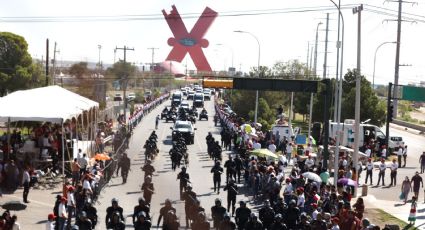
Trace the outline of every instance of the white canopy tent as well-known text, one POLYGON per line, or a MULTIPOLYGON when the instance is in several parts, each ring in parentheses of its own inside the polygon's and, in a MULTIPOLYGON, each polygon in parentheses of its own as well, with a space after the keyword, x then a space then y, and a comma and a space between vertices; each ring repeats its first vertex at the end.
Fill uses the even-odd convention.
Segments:
POLYGON ((93 108, 98 108, 99 104, 96 102, 58 86, 49 86, 35 89, 16 91, 4 97, 0 98, 0 121, 47 121, 60 124, 66 120, 78 116, 84 111, 88 111, 93 108))
MULTIPOLYGON (((63 123, 69 119, 76 118, 85 112, 99 107, 98 103, 89 99, 58 86, 49 86, 34 89, 17 91, 0 98, 0 121, 6 122, 23 121, 33 121, 50 122, 62 125, 62 134, 63 132, 63 123)), ((63 163, 64 165, 64 148, 62 148, 63 163)), ((62 143, 64 146, 64 141, 62 138, 62 143)), ((65 168, 63 164, 63 170, 65 168)))

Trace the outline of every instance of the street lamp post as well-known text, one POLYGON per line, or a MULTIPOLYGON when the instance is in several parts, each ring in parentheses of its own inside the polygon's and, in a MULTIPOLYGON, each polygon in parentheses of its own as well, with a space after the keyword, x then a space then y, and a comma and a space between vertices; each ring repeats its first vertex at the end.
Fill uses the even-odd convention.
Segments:
POLYGON ((373 74, 373 82, 372 86, 374 86, 371 88, 375 89, 374 85, 375 86, 374 82, 375 78, 375 72, 376 60, 376 56, 379 49, 381 47, 386 44, 395 44, 398 42, 384 42, 382 43, 376 48, 374 56, 373 74))
MULTIPOLYGON (((260 61, 261 49, 260 44, 258 39, 255 35, 251 33, 246 31, 237 30, 233 32, 240 33, 245 33, 251 35, 257 41, 258 47, 258 60, 257 65, 258 77, 260 77, 260 61)), ((256 94, 255 111, 254 122, 257 123, 258 109, 258 91, 257 89, 256 94)))
POLYGON ((314 70, 313 68, 314 77, 318 76, 317 75, 317 56, 318 40, 318 30, 320 25, 324 23, 320 22, 317 24, 316 33, 315 43, 314 60, 314 70))
MULTIPOLYGON (((334 104, 336 105, 337 113, 336 119, 337 127, 336 144, 334 154, 334 184, 337 184, 338 176, 337 172, 338 172, 339 155, 340 135, 341 110, 342 90, 343 75, 343 71, 344 37, 344 26, 345 28, 344 18, 341 11, 340 6, 340 2, 339 0, 338 5, 332 0, 330 0, 335 6, 337 8, 339 17, 338 18, 338 41, 337 46, 338 50, 337 55, 337 65, 339 67, 340 79, 339 77, 338 87, 334 87, 338 89, 335 95, 335 99, 339 100, 334 104), (341 34, 341 42, 339 42, 340 20, 340 18, 342 23, 341 34), (341 61, 340 66, 339 65, 339 47, 341 47, 341 61)), ((338 74, 338 68, 337 69, 337 76, 338 74)))

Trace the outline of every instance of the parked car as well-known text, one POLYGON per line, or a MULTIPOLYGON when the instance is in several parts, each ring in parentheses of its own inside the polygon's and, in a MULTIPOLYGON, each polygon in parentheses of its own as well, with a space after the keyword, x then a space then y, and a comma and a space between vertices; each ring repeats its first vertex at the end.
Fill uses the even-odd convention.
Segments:
POLYGON ((122 101, 123 99, 123 98, 120 93, 116 93, 113 100, 116 101, 122 101))

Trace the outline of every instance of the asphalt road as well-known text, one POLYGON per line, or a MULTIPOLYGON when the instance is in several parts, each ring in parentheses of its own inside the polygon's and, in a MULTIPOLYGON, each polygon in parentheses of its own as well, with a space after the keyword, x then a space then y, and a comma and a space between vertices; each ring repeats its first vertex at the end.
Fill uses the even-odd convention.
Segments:
MULTIPOLYGON (((399 197, 401 190, 401 183, 407 175, 410 179, 414 175, 416 171, 420 171, 419 158, 423 151, 425 151, 425 136, 416 134, 412 132, 402 130, 394 126, 390 128, 390 136, 401 136, 408 147, 407 158, 407 162, 406 167, 398 169, 397 178, 397 185, 392 187, 387 187, 390 183, 390 171, 388 168, 385 175, 385 187, 381 186, 376 186, 378 177, 378 172, 376 169, 373 173, 373 186, 369 186, 369 193, 377 198, 375 199, 390 201, 399 201, 399 197)), ((359 181, 363 185, 366 173, 364 169, 359 181)), ((419 201, 424 200, 424 193, 421 191, 419 195, 419 201)), ((421 175, 425 181, 425 174, 421 174, 421 175)))
MULTIPOLYGON (((167 103, 157 108, 145 118, 139 126, 134 130, 134 134, 130 142, 130 147, 127 152, 132 161, 131 171, 126 184, 122 184, 121 178, 117 177, 112 180, 107 188, 102 192, 99 200, 101 204, 96 206, 100 217, 100 228, 105 229, 104 219, 106 215, 106 209, 111 203, 111 199, 115 197, 119 199, 119 203, 124 210, 125 215, 129 216, 132 214, 134 206, 138 204, 138 198, 142 196, 140 187, 143 181, 143 173, 140 168, 144 165, 144 155, 142 150, 142 146, 149 135, 154 129, 154 119, 167 103)), ((213 165, 213 161, 207 156, 205 138, 209 130, 219 139, 219 127, 214 127, 213 118, 214 113, 213 100, 205 102, 205 106, 209 113, 209 120, 197 121, 195 125, 196 128, 195 141, 194 145, 188 145, 189 161, 188 171, 194 192, 198 194, 201 204, 206 210, 207 218, 211 218, 210 208, 214 205, 214 201, 217 197, 222 199, 224 205, 226 205, 226 193, 222 191, 219 195, 213 192, 212 187, 213 184, 210 169, 213 165)), ((171 130, 172 122, 166 123, 162 120, 157 131, 159 153, 153 164, 156 170, 153 178, 153 182, 155 187, 155 193, 152 198, 151 213, 153 225, 156 226, 159 211, 167 198, 171 199, 177 211, 181 226, 185 226, 184 202, 179 200, 179 181, 176 180, 179 170, 171 171, 171 163, 168 153, 171 147, 171 130)), ((127 227, 132 230, 132 221, 130 216, 126 220, 127 227)), ((245 198, 238 196, 238 201, 245 198)), ((223 154, 224 161, 228 158, 223 154)))

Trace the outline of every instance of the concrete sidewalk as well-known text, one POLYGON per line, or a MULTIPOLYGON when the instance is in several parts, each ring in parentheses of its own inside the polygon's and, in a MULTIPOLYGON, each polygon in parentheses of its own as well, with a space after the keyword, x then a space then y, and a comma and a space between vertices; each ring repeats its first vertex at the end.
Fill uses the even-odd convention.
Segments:
MULTIPOLYGON (((411 202, 404 204, 404 202, 398 199, 393 201, 381 200, 372 195, 362 196, 366 209, 372 208, 370 209, 380 209, 389 214, 390 214, 404 222, 408 223, 408 218, 410 211, 411 206, 411 202)), ((417 212, 415 226, 419 229, 425 229, 425 203, 421 199, 417 204, 417 212)), ((354 204, 357 199, 353 199, 351 203, 354 204)), ((413 192, 409 193, 409 197, 413 196, 413 192)), ((399 194, 394 194, 394 197, 398 197, 399 194)), ((361 197, 360 195, 356 198, 361 197)), ((421 193, 419 195, 421 198, 421 193)), ((383 226, 379 226, 382 228, 383 226)))

